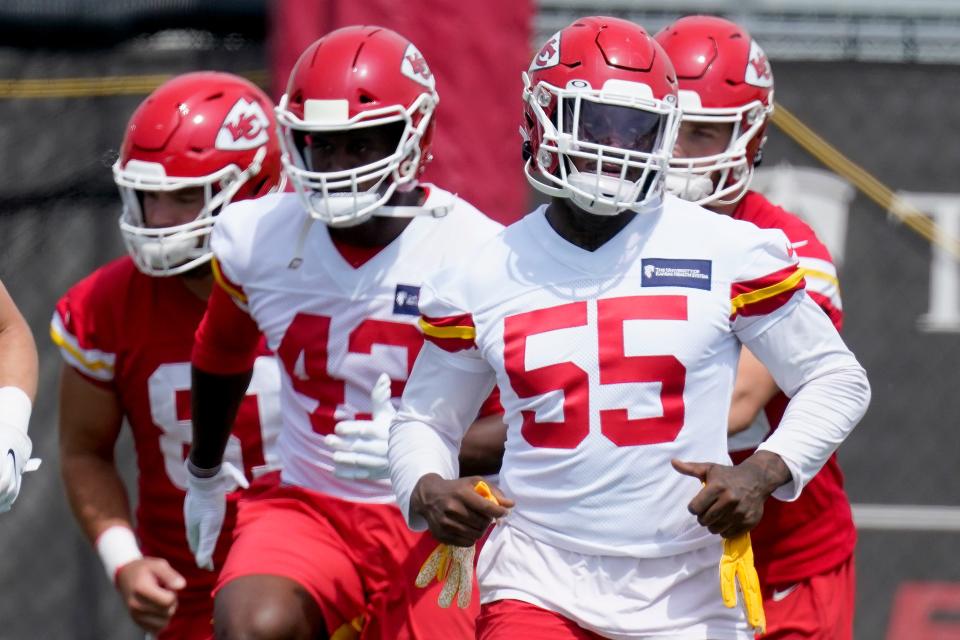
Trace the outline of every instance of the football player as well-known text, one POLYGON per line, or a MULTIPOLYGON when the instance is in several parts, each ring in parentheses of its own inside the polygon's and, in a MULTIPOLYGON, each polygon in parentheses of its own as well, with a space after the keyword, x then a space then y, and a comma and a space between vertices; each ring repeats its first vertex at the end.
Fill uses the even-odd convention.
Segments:
POLYGON ((524 122, 528 178, 552 200, 511 226, 463 262, 427 280, 420 298, 422 325, 428 340, 414 367, 390 433, 391 476, 403 511, 414 529, 429 528, 441 542, 466 546, 480 537, 493 519, 501 519, 484 545, 477 568, 482 604, 478 638, 750 638, 763 617, 736 607, 735 579, 748 596, 749 546, 736 558, 723 540, 738 540, 759 521, 767 496, 793 500, 862 416, 870 397, 866 375, 828 320, 805 292, 803 275, 782 231, 763 230, 662 193, 679 120, 675 71, 661 47, 641 27, 616 18, 584 18, 555 34, 538 52, 524 78, 524 122), (748 458, 734 467, 727 453, 727 416, 741 343, 747 345, 791 398, 779 429, 748 458), (516 503, 509 512, 472 493, 469 479, 456 479, 456 451, 484 393, 497 383, 508 426, 500 489, 516 503))
MULTIPOLYGON (((766 228, 781 229, 792 244, 805 277, 807 295, 821 307, 839 332, 842 322, 842 309, 836 270, 830 254, 807 224, 748 189, 754 168, 759 161, 768 120, 773 108, 773 74, 763 50, 742 27, 724 19, 706 16, 686 16, 655 35, 677 69, 682 120, 666 188, 716 212, 766 228)), ((832 455, 795 502, 767 501, 762 521, 751 533, 755 562, 763 590, 768 638, 852 638, 855 584, 853 560, 856 532, 836 455, 832 455)), ((788 400, 766 367, 745 347, 741 352, 730 415, 731 455, 735 463, 746 459, 779 423, 788 400)))
POLYGON ((38 356, 32 333, 3 284, 0 282, 0 514, 10 510, 19 493, 22 474, 28 467, 33 444, 28 435, 28 424, 37 389, 38 375, 38 356))
MULTIPOLYGON (((249 81, 226 73, 198 72, 175 77, 155 90, 132 114, 113 174, 124 201, 120 227, 129 255, 106 264, 73 286, 59 302, 49 330, 64 359, 60 393, 61 474, 75 516, 94 546, 136 624, 161 638, 211 638, 215 572, 224 561, 235 514, 234 506, 208 516, 227 520, 221 537, 206 540, 199 569, 184 537, 183 510, 188 478, 184 460, 191 436, 189 406, 191 348, 213 286, 209 237, 217 216, 228 203, 260 196, 280 187, 280 157, 270 99, 249 81), (114 458, 114 449, 124 419, 130 424, 137 454, 138 500, 135 533, 127 497, 114 458)), ((267 483, 278 462, 273 447, 279 427, 279 365, 260 340, 255 347, 255 373, 240 408, 227 451, 226 471, 208 482, 225 491, 256 477, 267 483)))
MULTIPOLYGON (((438 98, 430 68, 414 44, 387 28, 360 26, 337 29, 318 40, 299 57, 277 110, 285 171, 295 191, 232 206, 213 231, 214 268, 219 282, 197 336, 193 359, 194 442, 189 455, 191 475, 198 481, 218 470, 234 406, 249 376, 255 338, 261 330, 282 361, 281 486, 241 502, 235 539, 216 591, 215 627, 224 637, 314 638, 360 630, 369 638, 463 638, 472 635, 477 607, 447 611, 437 608, 437 587, 425 592, 414 588, 414 577, 438 541, 407 529, 388 480, 387 433, 394 406, 422 344, 417 303, 422 279, 499 232, 500 226, 448 191, 418 180, 428 161, 438 98)), ((487 422, 500 423, 499 408, 479 409, 473 415, 492 413, 487 422)), ((188 528, 205 531, 206 523, 187 519, 188 528)), ((218 497, 198 495, 198 500, 215 503, 218 497)))

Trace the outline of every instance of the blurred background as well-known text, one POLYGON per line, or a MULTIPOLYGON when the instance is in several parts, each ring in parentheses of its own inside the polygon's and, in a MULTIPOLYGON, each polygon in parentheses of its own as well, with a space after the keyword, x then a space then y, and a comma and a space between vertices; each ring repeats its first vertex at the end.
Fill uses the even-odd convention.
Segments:
MULTIPOLYGON (((680 15, 712 12, 747 26, 773 62, 778 109, 755 184, 775 202, 809 219, 839 263, 846 316, 845 337, 871 375, 873 406, 840 453, 859 530, 857 640, 960 640, 960 392, 960 120, 960 3, 955 0, 489 0, 363 0, 5 0, 0 10, 0 276, 32 326, 41 352, 41 386, 30 430, 42 469, 28 476, 14 510, 0 518, 0 639, 139 639, 96 556, 72 520, 59 482, 55 402, 60 359, 48 340, 47 326, 55 301, 71 284, 123 251, 116 223, 120 206, 110 173, 128 116, 156 85, 174 74, 199 69, 226 70, 252 78, 278 98, 296 56, 320 34, 345 24, 376 23, 395 28, 418 44, 437 77, 441 101, 434 163, 427 175, 501 221, 516 220, 534 203, 520 171, 520 75, 539 43, 583 14, 606 14, 635 20, 653 33, 680 15)), ((120 442, 117 457, 131 480, 136 471, 129 439, 120 442)))

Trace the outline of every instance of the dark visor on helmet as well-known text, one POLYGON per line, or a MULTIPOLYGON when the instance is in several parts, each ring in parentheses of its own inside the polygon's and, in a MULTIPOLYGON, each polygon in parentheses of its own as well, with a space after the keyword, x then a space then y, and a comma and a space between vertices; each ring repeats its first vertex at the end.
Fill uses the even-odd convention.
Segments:
POLYGON ((572 134, 576 140, 633 151, 648 153, 657 148, 666 122, 666 116, 631 107, 598 103, 588 100, 570 100, 564 102, 563 132, 572 134), (579 123, 574 117, 574 112, 579 101, 579 123))

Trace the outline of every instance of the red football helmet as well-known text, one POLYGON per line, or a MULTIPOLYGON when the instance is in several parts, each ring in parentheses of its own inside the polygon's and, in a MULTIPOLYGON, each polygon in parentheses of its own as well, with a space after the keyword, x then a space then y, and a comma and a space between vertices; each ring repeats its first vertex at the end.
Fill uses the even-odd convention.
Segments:
POLYGON ((696 122, 733 123, 733 131, 726 151, 716 155, 692 158, 673 158, 667 189, 686 199, 702 204, 734 204, 746 193, 754 168, 759 162, 768 119, 773 111, 773 74, 766 55, 745 29, 727 20, 709 16, 689 16, 677 20, 657 34, 656 38, 670 57, 677 72, 680 86, 679 98, 683 121, 696 122))
POLYGON ((163 276, 180 274, 209 261, 212 255, 208 246, 215 215, 232 201, 258 197, 279 188, 281 179, 280 157, 270 99, 251 82, 231 74, 216 72, 194 72, 173 78, 156 89, 131 116, 118 160, 113 167, 114 179, 119 188, 124 206, 120 227, 128 250, 140 270, 146 274, 163 276), (195 220, 185 224, 160 228, 148 228, 144 220, 140 191, 172 191, 191 187, 203 187, 204 203, 195 220))
POLYGON ((310 215, 332 226, 349 226, 363 221, 371 215, 409 215, 417 213, 414 207, 383 207, 397 189, 408 190, 414 188, 428 161, 433 125, 433 113, 438 101, 434 77, 422 55, 412 43, 392 30, 374 26, 350 26, 333 31, 309 46, 298 59, 276 112, 281 134, 282 157, 284 169, 310 215), (310 165, 309 141, 311 132, 346 132, 366 128, 403 124, 394 152, 369 164, 336 171, 316 171, 310 165))
POLYGON ((614 215, 625 209, 635 209, 662 196, 664 178, 679 125, 675 72, 669 58, 642 27, 624 20, 606 17, 590 17, 581 19, 553 35, 537 53, 524 77, 524 123, 521 128, 527 159, 525 173, 532 186, 550 196, 571 198, 583 210, 600 215, 614 215))

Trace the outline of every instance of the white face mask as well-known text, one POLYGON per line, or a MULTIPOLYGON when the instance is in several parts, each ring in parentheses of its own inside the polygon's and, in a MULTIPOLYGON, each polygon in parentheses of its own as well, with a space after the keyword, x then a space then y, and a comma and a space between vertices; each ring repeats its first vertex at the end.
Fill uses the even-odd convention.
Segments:
POLYGON ((581 209, 597 215, 615 215, 626 209, 641 210, 647 203, 659 200, 663 190, 663 180, 679 124, 678 112, 675 103, 654 99, 648 85, 609 79, 602 89, 592 89, 583 81, 577 81, 564 89, 541 82, 535 88, 525 74, 524 98, 543 132, 536 157, 529 160, 525 169, 528 180, 536 189, 551 196, 568 198, 581 209), (555 119, 548 116, 543 107, 554 105, 555 119))
POLYGON ((177 234, 166 237, 153 239, 138 237, 127 238, 128 249, 137 256, 137 263, 143 265, 148 270, 155 273, 171 271, 188 264, 201 257, 205 257, 208 252, 205 242, 198 238, 186 236, 182 234, 177 234))
POLYGON ((737 203, 748 190, 754 168, 747 158, 749 146, 761 132, 765 123, 773 112, 771 91, 769 107, 757 101, 731 108, 705 108, 700 106, 700 98, 696 93, 689 91, 680 91, 682 122, 727 124, 732 127, 730 139, 724 150, 709 156, 671 157, 666 189, 681 198, 703 206, 710 205, 724 206, 737 203))
POLYGON ((714 190, 714 185, 712 179, 708 176, 691 173, 684 173, 677 171, 670 171, 666 177, 665 187, 668 192, 682 199, 693 202, 697 202, 706 198, 712 194, 714 190))
POLYGON ((128 252, 137 267, 142 273, 152 276, 170 276, 182 274, 209 261, 212 255, 208 245, 214 222, 213 213, 220 208, 216 203, 220 198, 210 196, 211 186, 204 187, 204 202, 195 219, 183 224, 157 228, 146 227, 140 200, 142 190, 122 185, 120 191, 124 206, 119 222, 122 237, 128 252))
MULTIPOLYGON (((287 96, 283 97, 276 111, 280 137, 284 170, 309 215, 333 227, 356 226, 372 216, 378 215, 396 191, 408 190, 415 186, 420 165, 427 160, 421 157, 421 141, 430 125, 437 98, 435 92, 424 92, 407 110, 398 105, 364 112, 351 119, 346 119, 347 100, 308 100, 305 106, 305 119, 300 119, 287 108, 287 96), (395 150, 385 157, 361 166, 335 171, 315 171, 295 139, 296 134, 307 134, 313 132, 344 132, 397 123, 402 123, 403 127, 395 150)), ((415 208, 403 208, 408 215, 416 215, 415 208)))
POLYGON ((208 262, 212 256, 209 246, 209 237, 215 221, 214 215, 228 205, 239 190, 249 179, 259 173, 267 151, 266 146, 261 146, 249 166, 242 170, 233 163, 208 176, 184 178, 166 175, 164 167, 158 163, 129 160, 124 167, 119 160, 113 166, 114 179, 119 189, 123 205, 123 211, 118 221, 123 239, 129 254, 140 271, 150 276, 170 276, 182 274, 208 262), (139 192, 144 191, 171 192, 179 189, 201 187, 204 193, 203 204, 195 219, 183 224, 160 228, 146 227, 139 192))
POLYGON ((570 198, 578 207, 593 214, 611 216, 616 215, 624 210, 615 203, 638 199, 632 192, 639 191, 635 184, 611 175, 599 175, 574 171, 567 176, 567 181, 573 189, 570 198))
POLYGON ((376 208, 383 205, 386 200, 382 195, 375 192, 366 191, 357 193, 345 192, 331 192, 325 193, 313 191, 308 194, 309 204, 309 210, 318 218, 326 222, 329 226, 340 227, 349 227, 361 224, 367 220, 376 208))

